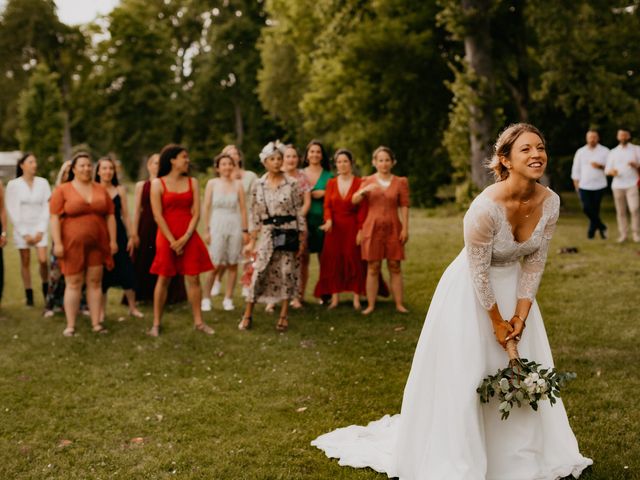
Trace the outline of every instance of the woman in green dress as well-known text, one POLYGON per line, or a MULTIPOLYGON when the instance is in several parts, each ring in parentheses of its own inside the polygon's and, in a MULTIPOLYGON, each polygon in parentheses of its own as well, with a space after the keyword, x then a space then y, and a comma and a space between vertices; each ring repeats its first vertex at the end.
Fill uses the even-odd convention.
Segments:
POLYGON ((307 145, 303 159, 304 173, 312 186, 311 195, 311 206, 307 215, 308 237, 308 247, 302 259, 300 300, 303 301, 309 274, 309 269, 310 255, 314 253, 317 254, 319 262, 319 255, 322 250, 324 233, 319 227, 324 223, 323 210, 325 192, 327 181, 334 176, 330 169, 330 165, 329 158, 324 147, 320 141, 314 139, 307 145))

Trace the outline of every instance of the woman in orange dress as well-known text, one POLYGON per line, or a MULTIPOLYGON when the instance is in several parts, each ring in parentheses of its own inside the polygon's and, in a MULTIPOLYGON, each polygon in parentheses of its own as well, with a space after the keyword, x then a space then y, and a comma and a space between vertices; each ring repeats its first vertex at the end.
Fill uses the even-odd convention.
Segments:
POLYGON ((409 201, 409 188, 407 178, 394 176, 390 171, 396 162, 395 155, 388 147, 380 146, 373 152, 373 164, 376 169, 376 173, 364 179, 361 187, 353 196, 352 202, 357 205, 366 199, 368 210, 361 234, 362 258, 368 262, 366 288, 368 307, 361 313, 368 315, 375 309, 376 296, 379 286, 379 278, 382 260, 386 259, 390 275, 390 284, 397 311, 403 313, 409 312, 403 304, 403 283, 401 269, 401 262, 404 258, 404 246, 408 239, 409 201))
POLYGON ((184 275, 187 285, 187 293, 194 317, 194 329, 210 336, 215 331, 203 322, 201 307, 202 292, 198 275, 213 269, 206 246, 196 231, 200 213, 200 205, 197 180, 189 175, 189 157, 186 148, 171 144, 164 147, 160 154, 158 178, 154 179, 151 186, 151 206, 158 228, 156 239, 156 255, 150 271, 158 276, 154 293, 154 314, 153 325, 149 332, 149 336, 158 337, 160 330, 160 324, 171 278, 178 274, 184 275))
POLYGON ((55 189, 50 201, 51 227, 54 246, 54 255, 60 260, 60 267, 65 279, 64 308, 67 322, 67 326, 63 332, 63 336, 73 336, 75 332, 75 324, 80 305, 83 284, 86 283, 86 293, 91 319, 93 331, 97 333, 105 333, 106 329, 100 324, 103 266, 109 269, 113 268, 113 254, 117 253, 116 232, 116 224, 114 214, 114 205, 107 191, 92 180, 92 162, 88 153, 77 153, 71 161, 68 181, 55 189))

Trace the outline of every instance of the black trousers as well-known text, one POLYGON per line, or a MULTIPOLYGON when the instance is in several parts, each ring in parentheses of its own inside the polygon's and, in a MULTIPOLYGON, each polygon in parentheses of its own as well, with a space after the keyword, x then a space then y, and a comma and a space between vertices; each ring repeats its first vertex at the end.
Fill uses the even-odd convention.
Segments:
POLYGON ((583 211, 589 219, 588 237, 593 238, 597 230, 601 232, 607 229, 606 225, 602 221, 600 217, 600 209, 602 198, 606 190, 606 188, 599 190, 587 190, 579 189, 579 194, 583 209, 583 211))

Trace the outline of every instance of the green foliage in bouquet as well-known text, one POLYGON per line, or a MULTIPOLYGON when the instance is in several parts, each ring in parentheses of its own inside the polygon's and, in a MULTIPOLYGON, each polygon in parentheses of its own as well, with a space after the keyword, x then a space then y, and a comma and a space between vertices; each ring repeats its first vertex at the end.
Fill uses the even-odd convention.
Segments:
POLYGON ((553 407, 560 395, 560 390, 565 386, 567 382, 576 378, 576 374, 569 372, 559 372, 554 368, 540 369, 541 365, 535 362, 517 358, 510 361, 508 367, 501 369, 495 374, 486 377, 477 389, 481 403, 488 403, 496 394, 500 403, 498 408, 503 420, 507 419, 514 406, 529 405, 536 412, 540 401, 549 400, 553 407))

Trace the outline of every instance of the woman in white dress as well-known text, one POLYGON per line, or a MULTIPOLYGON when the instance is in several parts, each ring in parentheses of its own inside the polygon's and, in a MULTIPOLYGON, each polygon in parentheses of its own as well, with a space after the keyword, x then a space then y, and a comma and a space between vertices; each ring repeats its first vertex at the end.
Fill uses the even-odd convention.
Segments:
POLYGON ((32 153, 26 153, 17 163, 16 178, 8 182, 6 193, 6 208, 13 226, 13 234, 14 246, 20 251, 21 267, 21 274, 25 290, 27 306, 34 306, 33 291, 30 270, 30 259, 31 247, 36 249, 42 286, 43 297, 46 298, 48 290, 48 269, 47 254, 49 214, 48 202, 51 195, 51 189, 46 179, 36 176, 37 168, 37 159, 32 153))
POLYGON ((218 269, 224 268, 228 271, 225 295, 222 304, 224 311, 230 311, 234 309, 232 297, 237 277, 237 267, 242 258, 242 247, 249 241, 247 213, 244 190, 241 182, 234 178, 235 162, 229 154, 222 153, 215 158, 215 167, 219 177, 209 180, 205 188, 203 214, 205 221, 205 230, 204 239, 208 247, 211 260, 215 269, 207 274, 201 309, 206 312, 212 310, 210 292, 218 269))
POLYGON ((535 127, 525 124, 509 126, 498 138, 491 164, 498 180, 474 200, 464 218, 465 247, 443 274, 433 297, 417 347, 403 397, 401 413, 372 422, 367 427, 351 426, 322 435, 311 443, 339 460, 341 465, 372 468, 403 480, 554 480, 571 475, 577 478, 592 461, 581 455, 561 399, 552 408, 548 401, 541 404, 537 412, 527 407, 513 410, 508 420, 501 421, 495 400, 481 405, 476 389, 484 377, 507 365, 508 359, 503 347, 508 339, 516 339, 521 356, 552 367, 553 360, 541 315, 535 297, 545 264, 549 245, 559 213, 559 196, 537 182, 543 175, 547 162, 544 139, 535 127))
MULTIPOLYGON (((244 156, 241 150, 235 145, 231 144, 225 146, 221 153, 229 155, 233 160, 235 164, 235 168, 233 176, 242 183, 247 211, 247 217, 250 218, 250 193, 254 183, 258 178, 257 173, 244 169, 244 156)), ((242 271, 242 293, 243 297, 247 297, 252 271, 252 260, 244 257, 242 271)), ((220 294, 222 287, 221 282, 226 267, 222 266, 216 272, 214 282, 210 292, 212 296, 216 296, 220 294)))

